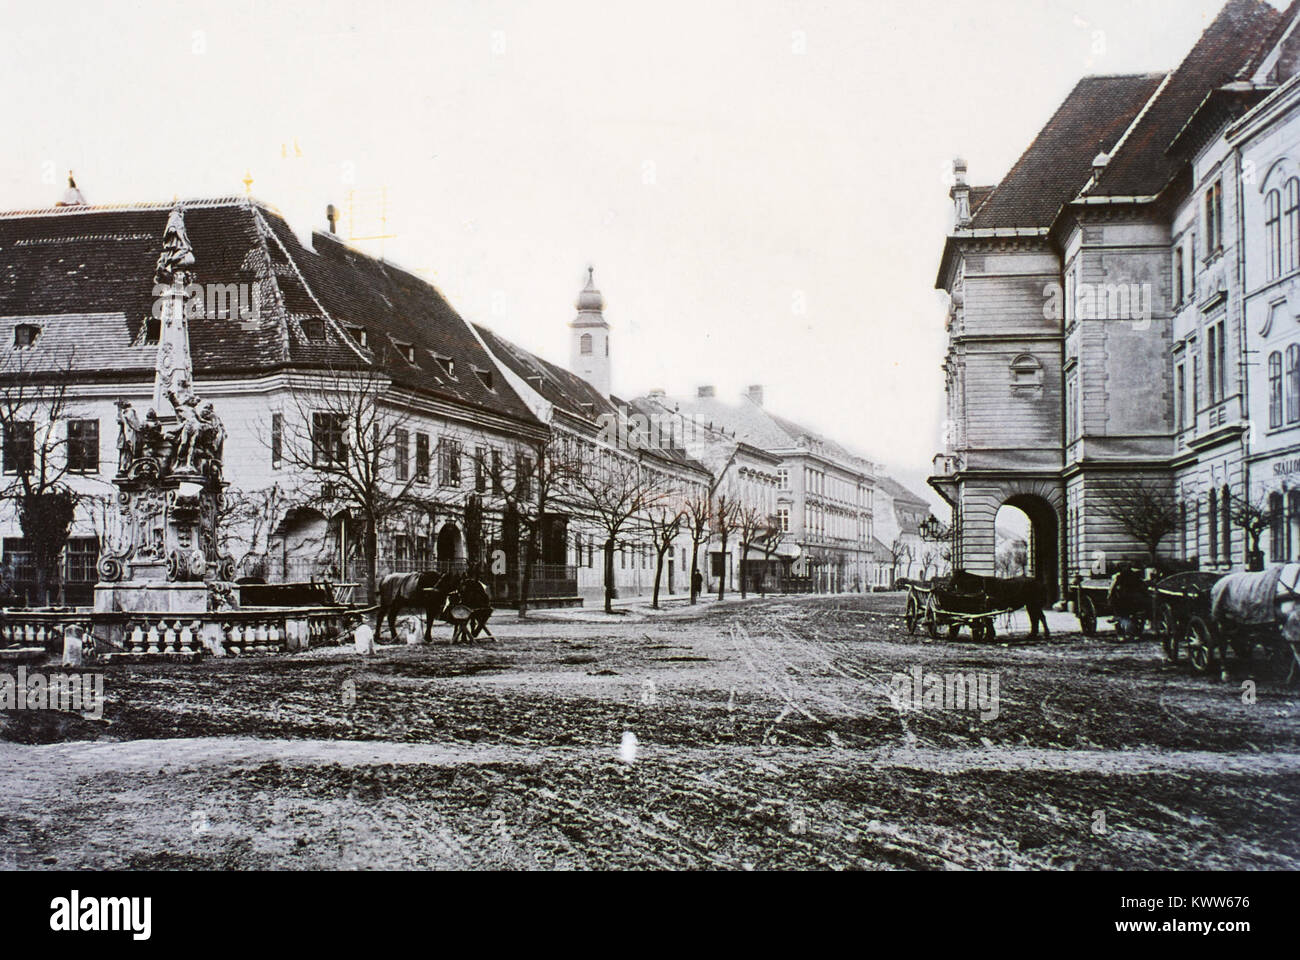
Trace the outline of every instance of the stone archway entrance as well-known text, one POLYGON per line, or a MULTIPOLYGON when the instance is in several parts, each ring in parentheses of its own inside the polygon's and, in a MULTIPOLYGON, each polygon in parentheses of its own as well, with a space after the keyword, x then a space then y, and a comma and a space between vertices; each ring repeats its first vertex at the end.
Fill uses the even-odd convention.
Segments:
POLYGON ((1004 506, 1016 507, 1029 519, 1028 567, 1030 576, 1044 583, 1053 602, 1061 597, 1063 587, 1061 581, 1063 490, 1058 480, 1003 480, 963 479, 958 490, 959 512, 957 566, 979 576, 996 576, 997 531, 996 522, 998 512, 1004 506))

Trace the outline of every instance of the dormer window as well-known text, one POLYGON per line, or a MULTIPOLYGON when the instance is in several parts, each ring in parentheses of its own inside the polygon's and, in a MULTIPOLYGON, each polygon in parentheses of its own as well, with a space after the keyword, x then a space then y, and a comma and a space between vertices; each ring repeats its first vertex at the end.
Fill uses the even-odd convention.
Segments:
POLYGON ((368 332, 364 327, 354 326, 348 328, 349 333, 357 344, 364 348, 369 348, 369 343, 368 332))
POLYGON ((475 367, 475 372, 485 387, 489 390, 494 390, 494 383, 493 372, 488 369, 482 369, 475 367))
POLYGON ((410 364, 416 365, 416 347, 412 344, 394 341, 393 342, 401 356, 410 364))
POLYGON ((452 358, 435 353, 431 355, 437 363, 448 376, 455 377, 455 363, 452 358))
POLYGON ((321 318, 307 318, 300 320, 300 324, 304 337, 310 341, 322 341, 326 339, 325 326, 325 321, 321 318))
POLYGON ((40 334, 41 330, 40 326, 35 324, 19 324, 15 326, 14 335, 14 346, 20 348, 33 346, 36 342, 40 334))

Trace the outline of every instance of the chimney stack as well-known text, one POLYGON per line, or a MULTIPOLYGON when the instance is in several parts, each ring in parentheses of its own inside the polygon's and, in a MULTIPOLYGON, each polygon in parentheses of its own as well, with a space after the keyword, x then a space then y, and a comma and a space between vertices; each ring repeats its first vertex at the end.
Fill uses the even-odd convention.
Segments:
POLYGON ((748 399, 761 407, 764 401, 764 391, 762 385, 752 385, 748 387, 747 393, 748 399))
POLYGON ((326 210, 326 214, 329 225, 329 231, 332 235, 336 234, 336 225, 338 213, 336 207, 332 204, 328 204, 326 210))
POLYGON ((970 189, 967 179, 967 163, 962 157, 954 158, 953 166, 954 185, 949 193, 954 202, 955 210, 955 225, 957 229, 968 229, 973 221, 970 206, 970 189))
POLYGON ((715 387, 711 385, 707 385, 698 387, 697 394, 697 398, 701 399, 712 398, 716 395, 715 387))

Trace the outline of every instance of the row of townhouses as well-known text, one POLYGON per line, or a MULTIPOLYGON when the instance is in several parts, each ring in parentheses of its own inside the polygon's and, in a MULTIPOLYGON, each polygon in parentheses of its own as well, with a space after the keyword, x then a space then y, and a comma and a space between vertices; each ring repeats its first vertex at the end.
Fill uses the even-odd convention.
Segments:
MULTIPOLYGON (((379 572, 479 564, 508 593, 523 518, 513 505, 543 504, 532 596, 546 598, 597 597, 604 586, 604 546, 611 536, 595 511, 575 511, 546 486, 582 482, 548 476, 545 462, 575 463, 608 477, 630 466, 676 505, 724 498, 765 521, 762 531, 711 531, 697 548, 686 524, 668 534, 662 592, 685 592, 697 558, 705 589, 739 588, 743 556, 752 589, 870 590, 907 573, 877 540, 873 520, 883 503, 872 463, 824 437, 765 411, 757 387, 738 405, 719 404, 711 395, 677 403, 660 393, 626 401, 610 393, 610 329, 592 273, 578 299, 567 370, 458 315, 434 287, 410 272, 361 252, 324 230, 303 241, 273 208, 246 197, 180 203, 196 281, 186 307, 196 392, 218 413, 225 431, 227 495, 220 552, 236 561, 237 574, 273 581, 362 581, 368 531, 373 529, 379 572), (345 473, 328 469, 352 457, 379 476, 377 519, 369 524, 345 473)), ((153 274, 174 203, 92 207, 72 184, 57 207, 0 214, 0 385, 6 506, 12 508, 26 478, 47 474, 76 490, 79 500, 61 573, 67 602, 86 602, 101 559, 119 533, 113 482, 127 437, 149 428, 160 333, 153 274)), ((642 509, 613 536, 614 581, 620 595, 643 595, 653 589, 658 545, 665 546, 642 509)), ((21 599, 34 579, 33 562, 14 509, 0 517, 0 559, 6 583, 21 599)), ((893 483, 883 502, 893 527, 896 500, 907 520, 897 538, 916 537, 915 497, 893 483)))
POLYGON ((1296 559, 1300 551, 1300 4, 1283 11, 1258 0, 1230 0, 1177 69, 1167 73, 1089 77, 1081 80, 1007 175, 995 186, 972 186, 963 160, 954 162, 954 224, 946 243, 936 286, 949 295, 946 450, 936 458, 931 484, 953 505, 956 561, 976 573, 993 573, 996 514, 1003 505, 1021 508, 1030 518, 1033 573, 1061 588, 1107 563, 1141 560, 1148 554, 1115 504, 1137 490, 1155 491, 1177 519, 1158 549, 1166 560, 1214 571, 1296 559), (1267 518, 1258 552, 1247 519, 1267 518))

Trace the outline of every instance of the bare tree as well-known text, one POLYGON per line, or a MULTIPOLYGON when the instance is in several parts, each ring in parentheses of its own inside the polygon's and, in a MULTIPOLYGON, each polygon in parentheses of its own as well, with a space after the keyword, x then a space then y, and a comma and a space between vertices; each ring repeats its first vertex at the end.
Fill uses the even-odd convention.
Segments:
POLYGON ((724 564, 718 587, 718 598, 721 602, 725 597, 727 547, 730 535, 739 529, 741 504, 732 494, 721 494, 716 497, 712 517, 712 531, 720 538, 720 550, 724 564))
POLYGON ((656 557, 656 567, 652 603, 652 608, 658 609, 659 603, 660 586, 667 553, 671 550, 687 518, 686 508, 678 502, 666 501, 654 505, 647 510, 646 521, 652 536, 656 557))
POLYGON ((639 458, 614 455, 602 458, 602 462, 590 470, 584 471, 576 478, 568 498, 575 511, 599 529, 604 537, 604 575, 605 613, 612 613, 615 592, 614 553, 619 535, 642 524, 647 511, 668 495, 661 483, 639 458))
POLYGON ((1099 505, 1099 513, 1117 524, 1124 533, 1147 549, 1149 563, 1154 566, 1156 562, 1160 543, 1179 528, 1179 515, 1177 503, 1171 488, 1166 484, 1133 478, 1117 481, 1099 505))
POLYGON ((1247 563, 1251 565, 1251 558, 1261 556, 1260 543, 1263 534, 1274 521, 1275 516, 1267 501, 1251 501, 1232 495, 1229 491, 1231 520, 1234 524, 1242 529, 1247 539, 1247 563))
POLYGON ((901 534, 890 543, 891 580, 890 587, 893 588, 898 581, 900 564, 907 563, 909 573, 913 555, 913 547, 901 534))
POLYGON ((375 368, 330 369, 314 376, 310 385, 291 384, 288 408, 279 427, 261 431, 264 443, 289 466, 320 481, 314 492, 305 498, 305 504, 320 503, 328 507, 341 502, 355 512, 363 528, 366 593, 372 603, 376 593, 379 530, 386 520, 419 499, 413 492, 415 475, 408 462, 399 468, 399 460, 409 455, 400 441, 409 436, 410 416, 391 399, 389 378, 375 368))
POLYGON ((684 505, 685 516, 684 522, 692 543, 692 555, 690 577, 690 601, 693 606, 698 603, 698 592, 695 586, 699 571, 699 550, 710 538, 713 505, 711 496, 705 491, 687 498, 684 505))
POLYGON ((748 575, 748 557, 751 549, 757 549, 763 552, 765 566, 768 558, 767 545, 775 541, 779 543, 780 529, 774 517, 760 507, 750 504, 740 504, 736 511, 736 528, 741 552, 740 561, 740 578, 742 599, 746 596, 748 575))
MULTIPOLYGON (((69 420, 73 406, 68 397, 68 384, 74 381, 72 352, 55 358, 28 347, 10 346, 0 358, 0 433, 3 437, 3 478, 0 482, 0 499, 13 506, 33 565, 37 604, 46 604, 61 587, 61 558, 71 531, 81 496, 66 480, 79 459, 92 454, 90 437, 71 438, 69 420)), ((98 464, 98 436, 93 439, 93 456, 98 464)))

